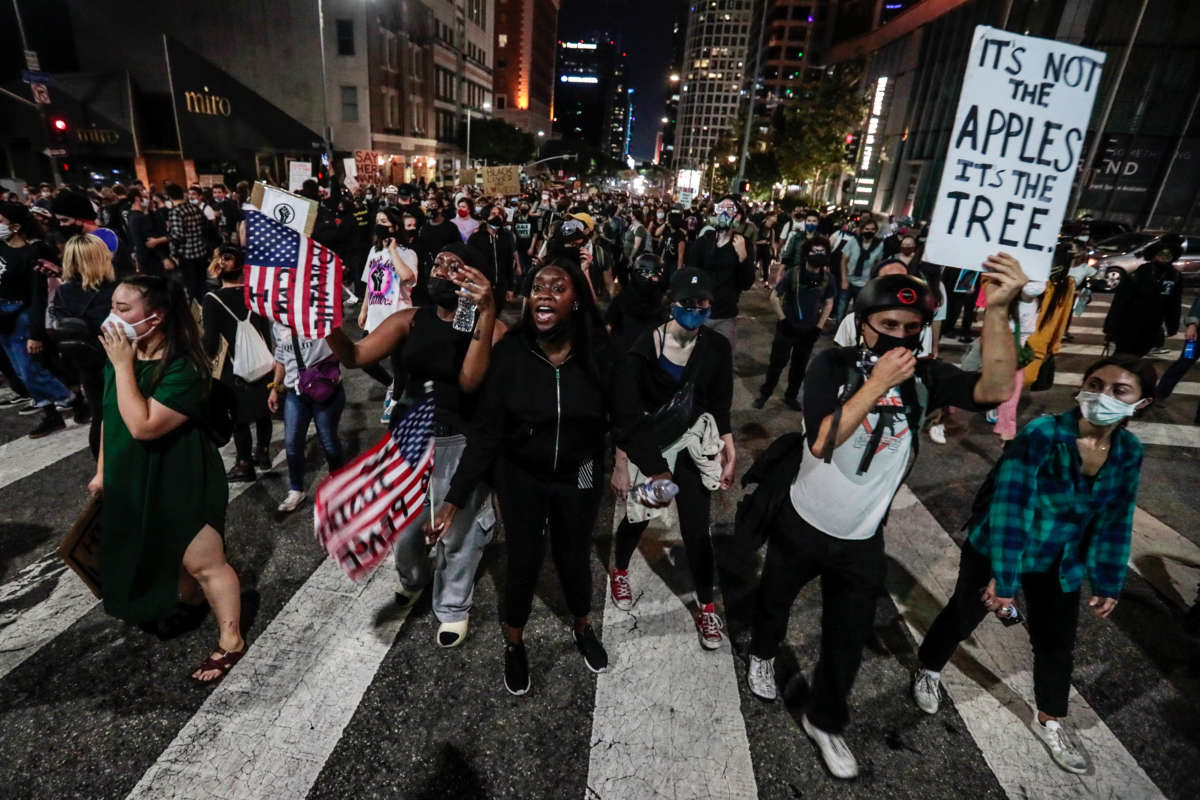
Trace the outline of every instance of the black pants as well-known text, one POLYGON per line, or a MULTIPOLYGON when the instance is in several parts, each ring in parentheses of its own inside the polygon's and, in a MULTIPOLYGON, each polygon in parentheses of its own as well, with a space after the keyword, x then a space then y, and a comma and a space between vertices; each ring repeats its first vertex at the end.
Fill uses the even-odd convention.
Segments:
POLYGON ((963 271, 956 269, 945 269, 943 273, 943 285, 945 292, 947 307, 947 314, 942 326, 942 335, 947 335, 953 328, 961 313, 963 317, 962 324, 963 332, 969 334, 974 322, 976 309, 975 302, 976 292, 958 292, 954 291, 956 283, 963 271))
POLYGON ((772 532, 757 597, 750 652, 763 659, 774 658, 786 635, 790 608, 800 590, 815 577, 820 576, 822 593, 821 645, 805 713, 815 726, 827 732, 840 733, 849 722, 848 698, 861 662, 862 650, 872 630, 876 601, 884 581, 885 563, 882 530, 867 540, 843 540, 825 534, 802 519, 789 502, 784 502, 772 532))
POLYGON ((591 479, 592 488, 579 489, 576 483, 556 483, 539 479, 503 458, 495 471, 495 486, 508 544, 508 560, 503 618, 505 623, 514 628, 523 628, 528 621, 548 538, 559 580, 568 609, 574 618, 588 617, 591 610, 591 583, 590 550, 600 497, 599 482, 593 471, 591 479))
MULTIPOLYGON (((680 531, 683 539, 698 602, 703 606, 713 602, 715 573, 714 552, 710 534, 711 492, 702 485, 699 471, 692 459, 685 451, 677 456, 675 472, 671 476, 680 489, 676 499, 680 531)), ((627 518, 622 520, 616 533, 614 562, 617 569, 627 570, 632 555, 648 522, 632 523, 627 518)))
POLYGON ((81 370, 80 375, 82 390, 90 412, 89 447, 94 459, 98 459, 101 442, 101 428, 103 420, 103 393, 104 383, 103 368, 98 369, 81 370))
MULTIPOLYGON (((1059 585, 1057 564, 1047 572, 1022 574, 1021 584, 1026 606, 1025 614, 1034 655, 1033 679, 1037 709, 1056 718, 1066 716, 1073 663, 1073 651, 1079 611, 1079 591, 1064 592, 1059 585)), ((967 639, 988 613, 979 599, 991 578, 991 561, 967 543, 962 547, 959 572, 954 593, 929 630, 918 651, 919 662, 927 669, 940 672, 962 640, 967 639)))
POLYGON ((210 259, 205 257, 191 259, 181 259, 177 266, 178 273, 186 288, 190 299, 200 304, 205 293, 208 278, 207 271, 210 259))
MULTIPOLYGON (((253 451, 251 435, 251 423, 238 423, 234 425, 233 436, 237 461, 242 462, 253 462, 253 451)), ((266 450, 270 444, 272 433, 272 419, 269 413, 253 423, 255 435, 259 449, 266 450)))
POLYGON ((801 329, 794 328, 788 320, 779 320, 776 325, 775 334, 772 344, 768 369, 760 393, 762 397, 769 397, 774 390, 785 367, 790 361, 785 397, 793 400, 797 398, 807 365, 814 346, 820 335, 819 328, 801 329))

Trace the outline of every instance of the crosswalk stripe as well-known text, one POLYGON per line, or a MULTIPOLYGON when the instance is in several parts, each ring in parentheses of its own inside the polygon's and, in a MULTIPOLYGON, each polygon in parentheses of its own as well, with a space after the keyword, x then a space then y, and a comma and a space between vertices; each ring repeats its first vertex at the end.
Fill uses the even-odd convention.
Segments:
POLYGON ((393 607, 394 570, 391 557, 368 578, 356 585, 330 559, 323 562, 250 647, 242 661, 223 679, 129 794, 129 798, 196 800, 216 797, 243 800, 305 797, 339 740, 407 616, 407 612, 382 613, 393 607))
POLYGON ((1148 444, 1195 448, 1200 447, 1200 428, 1195 425, 1146 422, 1133 420, 1128 423, 1128 429, 1138 437, 1143 444, 1148 444))
POLYGON ((1135 512, 1129 566, 1144 579, 1174 602, 1177 607, 1185 608, 1191 606, 1197 600, 1197 586, 1200 581, 1200 547, 1140 507, 1135 512))
MULTIPOLYGON (((1070 355, 1080 355, 1091 356, 1099 358, 1103 350, 1102 344, 1062 343, 1059 354, 1070 355)), ((1174 350, 1166 354, 1150 354, 1145 357, 1153 360, 1168 361, 1173 362, 1179 358, 1180 353, 1174 350)))
MULTIPOLYGON (((18 666, 92 610, 99 602, 79 577, 60 560, 55 552, 51 552, 21 570, 16 577, 0 588, 0 602, 12 603, 22 595, 39 591, 47 581, 55 581, 54 587, 45 598, 30 608, 22 609, 0 633, 0 680, 18 666)), ((229 502, 233 501, 254 484, 238 483, 229 486, 229 502)), ((235 459, 229 447, 223 454, 226 469, 231 468, 235 459)), ((287 456, 282 449, 273 460, 273 468, 281 465, 287 456)), ((282 430, 282 422, 273 424, 273 438, 277 438, 282 430)))
MULTIPOLYGON (((628 572, 638 600, 629 613, 616 608, 607 590, 603 624, 604 642, 611 663, 608 671, 597 678, 586 798, 592 800, 601 798, 668 797, 742 798, 757 797, 756 783, 729 640, 714 652, 701 649, 689 610, 638 553, 634 552, 628 572)), ((614 524, 624 516, 623 503, 614 511, 614 524)))
MULTIPOLYGON (((1061 372, 1056 370, 1053 384, 1065 386, 1078 387, 1083 383, 1083 373, 1061 372)), ((1200 396, 1200 383, 1194 382, 1179 382, 1173 392, 1177 395, 1200 396)))
MULTIPOLYGON (((975 631, 942 672, 942 681, 958 713, 1008 797, 1094 798, 1099 797, 1154 799, 1164 797, 1141 767, 1081 695, 1072 686, 1069 701, 1071 727, 1093 764, 1088 774, 1074 775, 1059 769, 1028 727, 1033 718, 1032 657, 1019 628, 1007 629, 989 616, 975 631), (971 664, 970 675, 961 667, 971 664)), ((908 487, 901 487, 890 514, 885 537, 887 553, 907 575, 892 568, 888 588, 912 635, 919 640, 954 590, 958 570, 959 548, 908 487)))
POLYGON ((67 429, 40 439, 31 439, 26 435, 0 445, 0 490, 14 482, 49 466, 87 447, 88 441, 89 425, 77 425, 68 420, 67 429))

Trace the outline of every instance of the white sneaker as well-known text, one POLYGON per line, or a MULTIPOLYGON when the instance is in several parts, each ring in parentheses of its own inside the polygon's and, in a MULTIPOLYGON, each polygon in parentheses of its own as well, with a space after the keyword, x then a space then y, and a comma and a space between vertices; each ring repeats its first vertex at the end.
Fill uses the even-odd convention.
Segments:
POLYGON ((764 659, 751 655, 747 675, 748 684, 752 694, 765 701, 774 701, 777 697, 777 689, 774 668, 774 658, 764 659))
POLYGON ((467 635, 469 623, 467 618, 456 622, 444 622, 440 623, 436 636, 436 640, 439 647, 446 648, 456 647, 464 642, 467 635))
POLYGON ((1078 746, 1074 743, 1061 723, 1055 720, 1048 720, 1044 725, 1039 723, 1035 714, 1030 726, 1049 751, 1054 761, 1064 770, 1076 774, 1086 774, 1089 765, 1087 757, 1078 746))
POLYGON ((945 425, 941 424, 931 425, 928 431, 930 439, 935 443, 941 445, 946 445, 945 425))
POLYGON ((914 672, 912 684, 912 694, 916 704, 923 712, 932 715, 938 711, 940 700, 940 673, 933 672, 924 668, 919 668, 914 672))
POLYGON ((805 714, 802 718, 802 727, 811 740, 816 744, 824 762, 832 775, 837 778, 845 780, 856 778, 858 774, 858 766, 856 760, 846 744, 842 736, 825 732, 811 724, 805 714))
POLYGON ((415 604, 417 600, 421 595, 423 591, 422 587, 410 589, 400 583, 395 590, 395 598, 397 605, 403 608, 407 608, 415 604))
POLYGON ((306 496, 304 492, 290 489, 284 501, 278 507, 278 512, 289 513, 295 511, 304 500, 306 496))

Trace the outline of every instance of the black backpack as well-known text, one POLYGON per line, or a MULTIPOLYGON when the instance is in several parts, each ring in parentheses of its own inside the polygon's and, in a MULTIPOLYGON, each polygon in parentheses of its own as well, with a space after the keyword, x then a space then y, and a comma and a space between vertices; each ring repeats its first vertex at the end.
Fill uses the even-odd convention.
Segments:
POLYGON ((223 447, 232 439, 238 406, 238 398, 235 389, 215 378, 210 381, 209 410, 207 424, 202 426, 209 437, 218 447, 223 447))

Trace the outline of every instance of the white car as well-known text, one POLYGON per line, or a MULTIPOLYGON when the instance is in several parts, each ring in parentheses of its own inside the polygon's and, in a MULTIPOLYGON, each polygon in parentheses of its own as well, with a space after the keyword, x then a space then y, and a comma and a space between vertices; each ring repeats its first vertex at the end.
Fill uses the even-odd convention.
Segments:
MULTIPOLYGON (((1125 275, 1132 272, 1147 261, 1155 246, 1168 234, 1155 236, 1150 234, 1132 232, 1118 235, 1100 242, 1089 252, 1088 263, 1096 268, 1097 273, 1093 281, 1093 288, 1106 291, 1114 291, 1125 275)), ((1174 266, 1182 273, 1185 285, 1200 280, 1200 237, 1181 236, 1182 255, 1174 261, 1174 266)))

